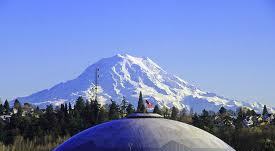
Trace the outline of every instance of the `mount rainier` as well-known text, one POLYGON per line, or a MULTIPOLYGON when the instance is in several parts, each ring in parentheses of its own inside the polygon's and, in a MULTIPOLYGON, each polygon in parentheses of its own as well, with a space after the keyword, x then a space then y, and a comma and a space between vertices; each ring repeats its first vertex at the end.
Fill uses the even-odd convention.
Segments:
MULTIPOLYGON (((124 98, 135 106, 137 106, 139 92, 142 91, 144 98, 150 100, 153 104, 157 104, 160 106, 170 107, 175 106, 180 109, 184 108, 191 109, 191 108, 196 112, 200 112, 204 109, 214 111, 218 111, 221 106, 223 106, 228 109, 235 110, 239 107, 246 107, 253 109, 257 112, 262 112, 263 104, 257 102, 251 103, 228 99, 212 93, 205 92, 187 83, 187 82, 176 76, 168 73, 150 59, 143 57, 134 57, 127 54, 119 55, 108 58, 105 58, 88 67, 82 74, 75 79, 62 83, 58 84, 51 88, 43 90, 26 97, 19 97, 18 99, 22 102, 26 102, 43 107, 50 104, 59 105, 65 102, 69 102, 73 103, 80 95, 87 99, 95 98, 95 83, 97 75, 96 72, 99 68, 98 75, 98 101, 102 104, 109 104, 111 99, 119 103, 124 98)), ((275 108, 268 107, 269 111, 275 112, 275 108)))

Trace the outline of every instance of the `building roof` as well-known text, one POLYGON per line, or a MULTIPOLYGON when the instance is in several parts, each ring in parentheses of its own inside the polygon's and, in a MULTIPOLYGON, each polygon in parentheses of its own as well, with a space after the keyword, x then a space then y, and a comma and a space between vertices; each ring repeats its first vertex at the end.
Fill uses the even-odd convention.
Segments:
POLYGON ((114 120, 88 129, 74 136, 55 149, 57 151, 87 150, 100 151, 172 151, 233 151, 235 150, 218 138, 205 131, 190 125, 181 122, 165 119, 159 115, 153 114, 143 114, 139 113, 131 115, 127 118, 118 120, 114 120))
POLYGON ((162 118, 164 117, 160 115, 155 113, 134 113, 129 115, 128 114, 127 118, 162 118))

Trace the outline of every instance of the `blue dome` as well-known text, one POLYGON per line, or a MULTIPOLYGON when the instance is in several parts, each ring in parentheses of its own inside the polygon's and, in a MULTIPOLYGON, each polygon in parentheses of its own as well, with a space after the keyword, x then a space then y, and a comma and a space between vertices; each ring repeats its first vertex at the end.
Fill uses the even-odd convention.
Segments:
POLYGON ((127 118, 118 120, 114 120, 85 130, 74 136, 55 149, 55 151, 85 151, 89 150, 94 151, 233 151, 235 150, 218 138, 205 131, 190 125, 180 122, 161 118, 161 116, 156 114, 132 114, 127 118))

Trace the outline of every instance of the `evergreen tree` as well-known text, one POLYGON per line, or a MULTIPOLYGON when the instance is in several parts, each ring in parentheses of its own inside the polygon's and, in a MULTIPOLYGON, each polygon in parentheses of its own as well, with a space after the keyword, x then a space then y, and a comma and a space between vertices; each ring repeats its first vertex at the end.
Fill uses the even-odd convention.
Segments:
POLYGON ((46 108, 46 114, 53 114, 54 112, 53 105, 48 105, 46 108))
POLYGON ((174 105, 172 108, 171 119, 173 120, 177 120, 179 111, 174 105))
POLYGON ((60 110, 62 113, 62 115, 65 111, 65 105, 63 104, 61 104, 60 110))
POLYGON ((126 109, 127 115, 131 114, 135 112, 134 106, 130 103, 129 103, 126 109))
POLYGON ((6 100, 5 99, 4 106, 4 112, 5 114, 9 114, 10 110, 10 106, 8 101, 6 100))
POLYGON ((139 113, 145 113, 146 111, 146 110, 143 100, 142 92, 140 91, 138 104, 137 111, 139 113))
POLYGON ((243 120, 245 119, 246 115, 246 113, 244 112, 242 107, 240 107, 237 112, 237 118, 238 119, 234 120, 234 124, 237 129, 243 128, 243 120))
POLYGON ((147 110, 144 104, 142 105, 140 111, 141 109, 140 113, 146 113, 147 111, 147 110))
POLYGON ((187 123, 191 124, 192 122, 192 116, 191 115, 187 113, 187 109, 185 108, 184 107, 180 113, 179 121, 186 123, 187 123))
POLYGON ((21 102, 20 104, 19 100, 16 99, 14 103, 14 107, 17 111, 17 115, 21 116, 23 111, 21 106, 21 102))
POLYGON ((63 104, 61 104, 60 108, 57 108, 56 111, 57 112, 56 116, 58 123, 59 124, 56 124, 55 130, 58 130, 58 133, 62 133, 60 134, 64 135, 66 134, 66 129, 65 129, 67 125, 65 121, 66 117, 65 119, 65 105, 63 104))
POLYGON ((14 102, 14 107, 15 109, 19 109, 20 106, 21 108, 21 105, 18 99, 17 98, 14 102))
POLYGON ((198 113, 195 113, 192 118, 193 124, 195 126, 201 128, 203 127, 200 119, 198 115, 196 114, 198 113))
POLYGON ((67 103, 65 103, 64 112, 65 113, 65 117, 68 117, 68 107, 67 103))
POLYGON ((127 111, 126 111, 128 106, 128 102, 126 100, 124 96, 122 102, 121 100, 120 111, 120 115, 121 117, 125 117, 126 113, 127 115, 127 111))
POLYGON ((108 113, 105 107, 103 106, 101 107, 100 107, 98 119, 98 123, 102 123, 108 120, 108 113))
POLYGON ((129 103, 126 109, 127 115, 131 114, 135 112, 135 108, 134 108, 133 104, 129 103))
POLYGON ((265 104, 263 110, 262 115, 264 116, 269 114, 267 108, 265 104))
POLYGON ((38 106, 34 109, 34 114, 38 116, 42 114, 42 112, 38 106))
POLYGON ((201 116, 204 117, 208 117, 209 116, 209 112, 208 111, 204 109, 202 112, 201 116))
POLYGON ((164 117, 165 118, 169 118, 170 116, 170 110, 166 107, 164 106, 162 109, 162 113, 164 117))
POLYGON ((202 127, 200 128, 202 128, 208 131, 208 132, 211 131, 214 126, 214 124, 212 120, 211 121, 211 116, 210 116, 208 111, 204 109, 202 112, 201 116, 199 117, 201 121, 202 127))
POLYGON ((220 116, 221 115, 225 115, 227 112, 227 110, 222 106, 219 111, 220 116))
POLYGON ((52 132, 50 133, 55 133, 55 130, 57 130, 56 127, 57 129, 57 124, 59 123, 57 118, 54 112, 53 106, 52 105, 48 105, 46 108, 46 111, 44 115, 40 118, 41 124, 42 129, 45 131, 52 132))
POLYGON ((120 118, 119 117, 119 108, 115 101, 113 101, 111 100, 112 103, 110 104, 109 111, 109 119, 111 120, 120 118))
POLYGON ((91 101, 91 112, 92 122, 94 123, 98 123, 99 114, 100 110, 100 105, 97 100, 93 100, 95 101, 91 101))
POLYGON ((81 117, 84 121, 85 128, 86 127, 90 125, 95 123, 95 122, 92 118, 93 116, 91 110, 91 103, 87 100, 86 102, 85 100, 85 105, 84 109, 80 112, 79 111, 80 115, 80 119, 81 117))
POLYGON ((3 115, 5 110, 2 104, 0 104, 0 115, 3 115))
POLYGON ((71 114, 72 110, 72 106, 70 102, 69 103, 69 107, 68 111, 69 109, 69 114, 71 114))
POLYGON ((85 103, 84 99, 80 96, 81 97, 78 97, 77 101, 76 99, 75 108, 74 106, 75 111, 77 111, 79 113, 83 112, 85 107, 85 103))
POLYGON ((181 116, 187 116, 187 109, 185 108, 184 107, 181 111, 181 116))
POLYGON ((157 105, 155 105, 153 112, 154 113, 156 113, 161 115, 162 114, 160 108, 159 110, 159 106, 157 105))
MULTIPOLYGON (((0 99, 0 115, 3 115, 4 113, 4 109, 1 98, 0 99)), ((0 122, 0 124, 1 124, 1 123, 0 122)), ((0 130, 1 130, 1 129, 0 128, 0 130)))

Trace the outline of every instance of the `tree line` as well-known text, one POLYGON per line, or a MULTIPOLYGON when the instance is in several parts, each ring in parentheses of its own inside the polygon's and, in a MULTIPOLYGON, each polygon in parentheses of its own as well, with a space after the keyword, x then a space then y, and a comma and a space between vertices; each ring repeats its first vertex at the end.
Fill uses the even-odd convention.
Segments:
MULTIPOLYGON (((45 109, 40 109, 35 106, 31 112, 26 112, 23 105, 17 100, 14 101, 13 109, 11 108, 8 101, 5 101, 4 104, 0 104, 0 116, 12 113, 9 121, 4 121, 0 119, 0 141, 5 145, 13 145, 18 136, 30 141, 35 140, 36 145, 45 145, 45 140, 41 140, 46 136, 50 136, 54 142, 54 138, 66 137, 71 136, 83 130, 98 124, 112 120, 123 118, 128 115, 135 112, 143 113, 147 112, 146 107, 143 100, 141 91, 140 94, 136 110, 133 105, 123 98, 120 104, 117 104, 116 101, 111 100, 110 104, 103 105, 99 104, 97 100, 86 100, 81 97, 77 98, 74 104, 66 103, 54 108, 52 105, 48 105, 45 109)), ((258 117, 259 115, 254 111, 241 108, 235 112, 230 111, 223 107, 216 113, 212 111, 203 110, 200 114, 190 112, 184 109, 182 110, 177 109, 175 106, 170 109, 166 107, 159 107, 157 104, 152 111, 162 115, 168 119, 175 120, 193 125, 197 127, 205 130, 218 137, 239 151, 275 151, 275 123, 274 119, 268 123, 256 123, 248 127, 244 124, 244 120, 248 117, 258 117)), ((268 114, 266 107, 264 107, 262 117, 268 114)))

